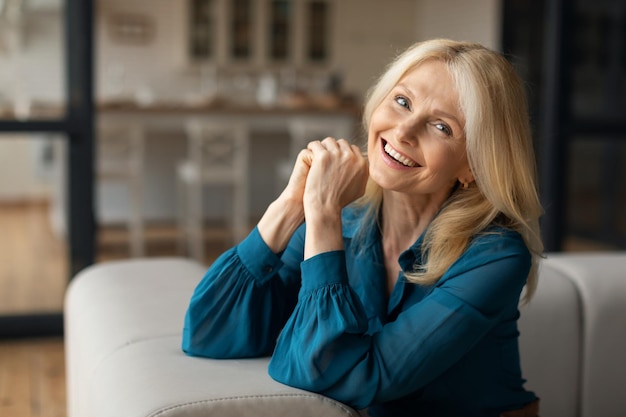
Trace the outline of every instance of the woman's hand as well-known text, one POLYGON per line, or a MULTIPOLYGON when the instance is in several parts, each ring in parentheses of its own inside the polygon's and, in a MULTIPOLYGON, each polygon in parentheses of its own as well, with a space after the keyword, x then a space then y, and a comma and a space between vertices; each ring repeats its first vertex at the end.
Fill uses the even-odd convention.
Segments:
POLYGON ((341 209, 363 195, 368 177, 368 168, 367 163, 359 148, 342 139, 338 140, 329 137, 320 142, 316 141, 309 144, 307 148, 311 151, 312 160, 306 181, 303 201, 305 218, 307 223, 304 255, 305 259, 324 252, 343 249, 343 245, 341 221, 341 209))
POLYGON ((342 208, 363 195, 368 177, 368 168, 367 163, 360 150, 356 145, 352 145, 343 139, 336 140, 329 137, 321 141, 316 141, 309 143, 308 148, 311 154, 312 161, 306 181, 303 201, 306 219, 315 214, 329 212, 340 213, 342 208))

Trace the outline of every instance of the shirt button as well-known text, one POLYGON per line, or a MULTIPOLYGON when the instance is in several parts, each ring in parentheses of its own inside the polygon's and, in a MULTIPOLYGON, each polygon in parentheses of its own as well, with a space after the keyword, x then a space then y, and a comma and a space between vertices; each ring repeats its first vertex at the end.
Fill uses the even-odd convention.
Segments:
POLYGON ((269 265, 267 265, 263 267, 263 272, 268 273, 272 272, 273 271, 273 267, 269 265))

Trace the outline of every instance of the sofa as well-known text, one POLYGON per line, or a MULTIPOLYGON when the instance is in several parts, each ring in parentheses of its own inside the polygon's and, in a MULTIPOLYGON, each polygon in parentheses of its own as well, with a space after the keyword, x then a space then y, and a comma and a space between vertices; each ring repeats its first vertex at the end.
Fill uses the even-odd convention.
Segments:
MULTIPOLYGON (((149 258, 96 264, 80 272, 70 283, 65 298, 65 336, 68 417, 109 417, 306 416, 359 416, 358 411, 329 398, 283 385, 271 379, 267 373, 268 358, 233 360, 213 360, 185 356, 180 347, 184 315, 192 291, 205 272, 206 266, 185 258, 149 258)), ((530 303, 520 307, 520 347, 526 387, 541 397, 541 417, 626 417, 626 253, 549 253, 542 263, 537 294, 530 303)))

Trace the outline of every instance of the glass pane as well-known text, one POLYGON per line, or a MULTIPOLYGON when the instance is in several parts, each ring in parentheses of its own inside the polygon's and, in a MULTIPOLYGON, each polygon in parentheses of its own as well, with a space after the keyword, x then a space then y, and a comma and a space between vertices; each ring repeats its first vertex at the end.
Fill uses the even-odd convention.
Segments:
POLYGON ((17 0, 4 0, 0 20, 0 119, 30 120, 35 119, 55 119, 63 117, 66 98, 65 75, 64 26, 63 1, 35 1, 25 2, 17 0))
POLYGON ((271 4, 270 43, 270 55, 273 60, 286 60, 289 56, 289 45, 291 10, 291 5, 289 1, 285 0, 273 0, 271 4))
POLYGON ((232 3, 232 57, 238 59, 244 59, 249 57, 251 53, 251 37, 252 31, 251 20, 252 12, 250 0, 234 0, 232 3))
POLYGON ((0 315, 62 311, 63 298, 68 278, 68 255, 65 194, 66 141, 64 137, 39 134, 24 135, 2 134, 0 138, 0 242, 0 315))
POLYGON ((205 59, 213 56, 214 40, 214 24, 211 0, 192 0, 190 3, 190 12, 189 51, 192 58, 199 59, 205 59))
POLYGON ((569 167, 568 211, 567 228, 572 237, 579 241, 592 241, 599 242, 614 248, 626 246, 626 186, 626 137, 606 139, 605 138, 577 138, 572 145, 569 167))
POLYGON ((327 59, 328 51, 328 20, 329 18, 328 13, 329 5, 324 1, 313 1, 309 3, 308 57, 310 61, 315 62, 325 61, 327 59))

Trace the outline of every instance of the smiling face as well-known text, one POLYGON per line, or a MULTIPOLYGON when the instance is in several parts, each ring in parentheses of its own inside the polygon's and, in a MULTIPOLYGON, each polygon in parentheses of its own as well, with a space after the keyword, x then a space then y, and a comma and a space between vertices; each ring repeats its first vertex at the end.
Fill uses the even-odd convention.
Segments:
POLYGON ((464 118, 458 106, 458 96, 452 78, 444 64, 438 61, 432 60, 423 63, 406 73, 373 112, 370 119, 368 137, 368 155, 371 179, 384 189, 410 194, 438 196, 445 199, 457 181, 466 182, 473 181, 465 151, 464 118))

